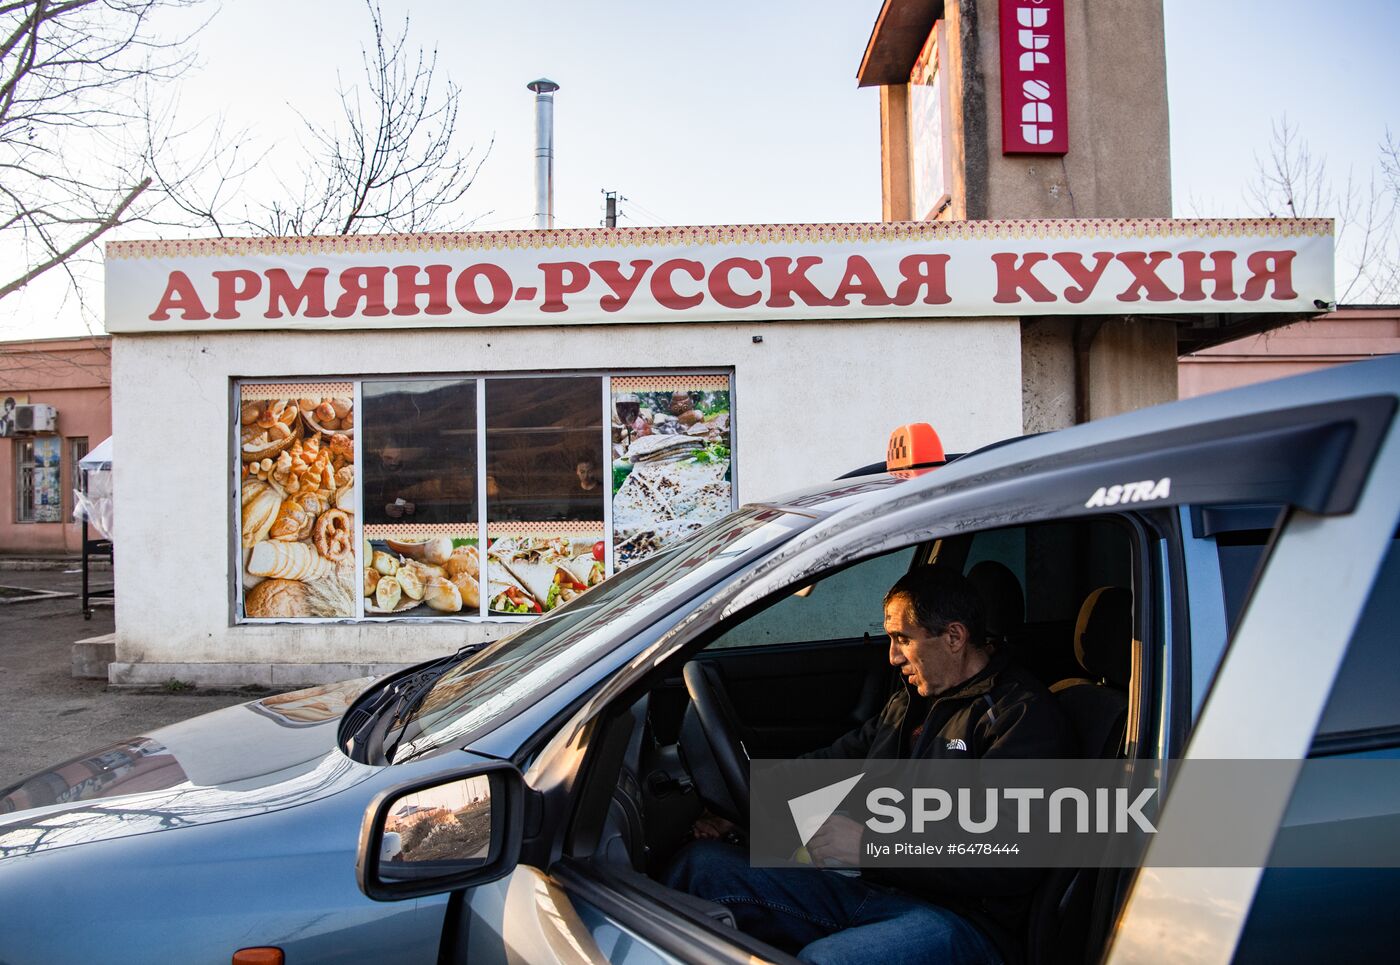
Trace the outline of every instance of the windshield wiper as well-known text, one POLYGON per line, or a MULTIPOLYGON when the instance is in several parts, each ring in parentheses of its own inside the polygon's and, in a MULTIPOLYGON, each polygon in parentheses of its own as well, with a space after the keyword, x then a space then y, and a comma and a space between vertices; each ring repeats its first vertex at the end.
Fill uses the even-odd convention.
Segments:
POLYGON ((408 713, 426 694, 437 679, 471 653, 482 648, 486 644, 473 644, 461 648, 456 652, 433 661, 404 676, 388 687, 370 704, 355 711, 354 716, 361 719, 343 742, 348 756, 355 760, 364 760, 370 736, 388 708, 393 707, 393 716, 389 726, 408 713))

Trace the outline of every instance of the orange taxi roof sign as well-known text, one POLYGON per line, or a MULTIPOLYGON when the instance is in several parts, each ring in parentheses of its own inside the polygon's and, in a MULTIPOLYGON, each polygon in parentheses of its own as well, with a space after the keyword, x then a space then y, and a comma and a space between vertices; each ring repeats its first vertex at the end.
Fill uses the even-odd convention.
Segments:
POLYGON ((886 467, 889 472, 917 466, 946 462, 944 449, 937 432, 928 423, 913 423, 900 426, 891 433, 887 449, 886 467))

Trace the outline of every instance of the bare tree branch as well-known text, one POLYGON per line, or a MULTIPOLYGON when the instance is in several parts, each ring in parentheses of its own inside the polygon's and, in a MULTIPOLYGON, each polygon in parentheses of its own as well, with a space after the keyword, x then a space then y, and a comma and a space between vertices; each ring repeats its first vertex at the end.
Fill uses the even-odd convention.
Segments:
POLYGON ((127 143, 133 125, 149 110, 141 94, 149 83, 176 79, 190 63, 188 36, 164 36, 151 25, 155 15, 191 7, 200 0, 0 0, 0 299, 15 292, 53 268, 74 259, 89 257, 92 244, 113 227, 143 216, 157 199, 147 190, 153 182, 144 169, 145 149, 127 143))
POLYGON ((1400 303, 1400 147, 1389 130, 1379 145, 1378 166, 1361 182, 1350 171, 1338 190, 1328 172, 1326 158, 1314 154, 1285 116, 1275 123, 1266 157, 1256 156, 1256 176, 1246 190, 1247 203, 1258 213, 1269 217, 1329 217, 1334 219, 1338 266, 1337 298, 1339 303, 1400 303))
POLYGON ((147 177, 132 189, 115 209, 108 214, 100 223, 85 235, 72 242, 65 248, 56 252, 49 260, 34 267, 19 278, 12 281, 0 288, 0 298, 10 294, 50 269, 68 260, 78 251, 90 244, 103 234, 120 223, 124 213, 151 184, 151 178, 147 177))
POLYGON ((395 36, 388 35, 378 2, 366 0, 371 26, 371 42, 361 49, 360 82, 348 85, 338 79, 341 111, 336 123, 322 124, 300 114, 310 149, 301 148, 295 175, 279 178, 281 195, 256 201, 260 186, 247 186, 245 175, 274 156, 270 150, 250 162, 239 156, 239 148, 217 138, 192 177, 189 168, 172 169, 158 153, 149 162, 160 188, 189 223, 224 234, 299 235, 410 232, 468 228, 476 218, 465 215, 461 204, 490 150, 457 149, 459 87, 438 73, 437 50, 410 49, 408 16, 395 36))

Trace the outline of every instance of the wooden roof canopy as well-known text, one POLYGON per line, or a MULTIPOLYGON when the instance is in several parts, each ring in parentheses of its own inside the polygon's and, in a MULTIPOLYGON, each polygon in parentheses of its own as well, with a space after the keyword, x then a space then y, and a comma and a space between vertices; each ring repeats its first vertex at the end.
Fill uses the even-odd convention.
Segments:
POLYGON ((857 72, 858 87, 907 84, 910 72, 935 22, 943 16, 945 0, 884 0, 857 72))

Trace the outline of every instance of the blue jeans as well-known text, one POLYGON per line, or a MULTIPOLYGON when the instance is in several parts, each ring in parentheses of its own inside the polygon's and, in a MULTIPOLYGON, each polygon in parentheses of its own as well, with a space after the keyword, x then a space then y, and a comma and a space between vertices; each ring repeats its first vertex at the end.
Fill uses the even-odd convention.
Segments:
POLYGON ((865 883, 860 879, 817 869, 751 867, 745 850, 715 841, 695 841, 680 851, 666 873, 666 885, 724 905, 732 911, 740 930, 808 962, 829 965, 928 963, 951 965, 1001 962, 1000 954, 978 928, 952 912, 902 894, 865 883))

